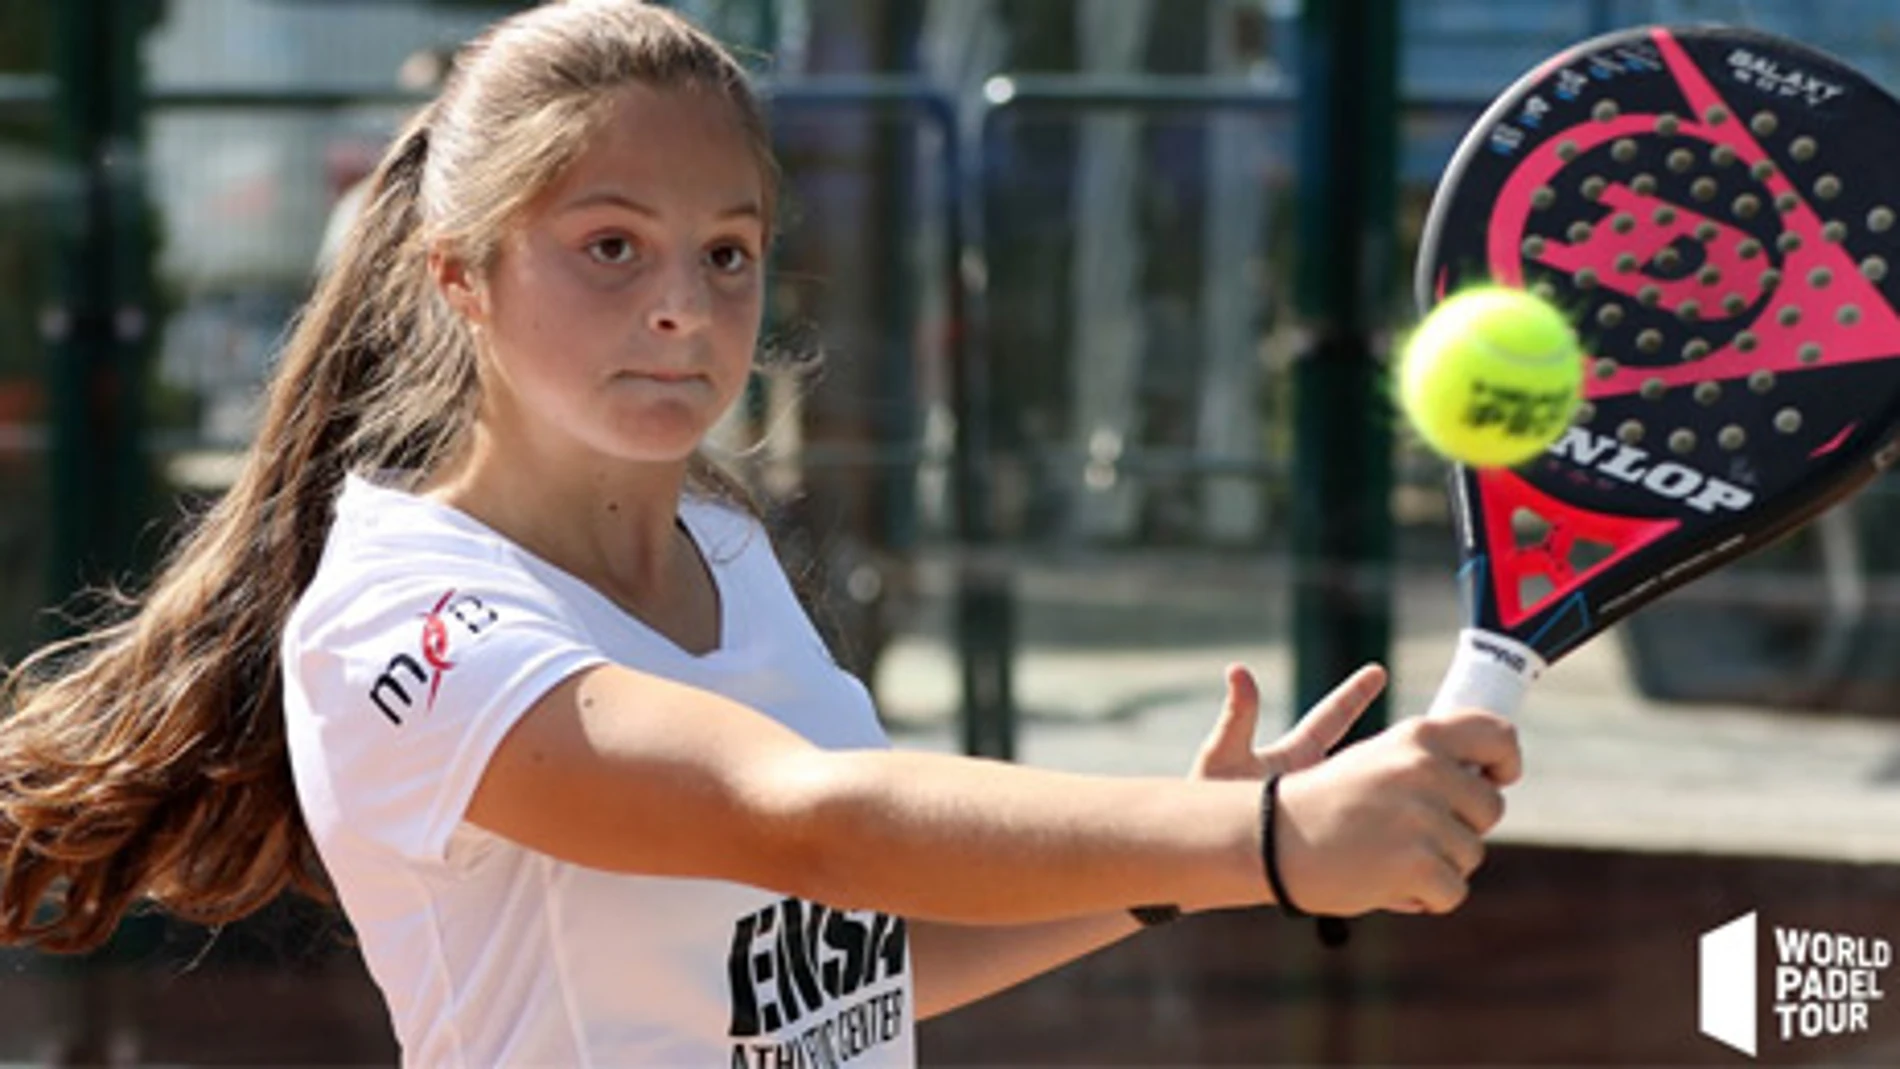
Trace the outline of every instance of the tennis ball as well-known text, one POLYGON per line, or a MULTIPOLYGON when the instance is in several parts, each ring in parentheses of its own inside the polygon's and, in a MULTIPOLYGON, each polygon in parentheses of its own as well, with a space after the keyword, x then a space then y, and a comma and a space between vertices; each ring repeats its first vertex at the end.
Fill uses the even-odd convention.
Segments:
POLYGON ((1507 467, 1530 460, 1558 438, 1573 417, 1583 382, 1583 361, 1577 336, 1562 313, 1545 301, 1523 290, 1485 285, 1457 293, 1434 308, 1417 327, 1404 348, 1399 386, 1401 408, 1428 445, 1449 459, 1474 467, 1507 467))

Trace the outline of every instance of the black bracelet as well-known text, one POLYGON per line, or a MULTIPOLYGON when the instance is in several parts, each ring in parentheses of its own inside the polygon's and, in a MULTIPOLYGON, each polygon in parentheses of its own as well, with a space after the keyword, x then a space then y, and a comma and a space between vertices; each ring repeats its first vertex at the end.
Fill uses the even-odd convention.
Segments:
POLYGON ((1174 905, 1147 905, 1130 908, 1129 912, 1145 927, 1153 927, 1167 924, 1179 919, 1182 915, 1180 908, 1174 905))
POLYGON ((1282 913, 1290 918, 1304 918, 1310 915, 1294 904, 1288 892, 1279 868, 1276 845, 1276 809, 1280 775, 1276 774, 1266 778, 1262 793, 1261 810, 1262 860, 1268 883, 1282 913))

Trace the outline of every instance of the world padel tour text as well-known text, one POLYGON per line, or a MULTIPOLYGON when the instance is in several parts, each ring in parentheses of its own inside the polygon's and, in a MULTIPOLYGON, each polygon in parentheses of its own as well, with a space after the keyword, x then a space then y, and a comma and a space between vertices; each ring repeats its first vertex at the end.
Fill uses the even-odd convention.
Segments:
POLYGON ((1871 1005, 1885 998, 1881 983, 1882 972, 1892 964, 1893 950, 1889 940, 1844 934, 1777 927, 1774 931, 1777 960, 1774 977, 1776 1027, 1781 1040, 1861 1033, 1868 1031, 1871 1005))

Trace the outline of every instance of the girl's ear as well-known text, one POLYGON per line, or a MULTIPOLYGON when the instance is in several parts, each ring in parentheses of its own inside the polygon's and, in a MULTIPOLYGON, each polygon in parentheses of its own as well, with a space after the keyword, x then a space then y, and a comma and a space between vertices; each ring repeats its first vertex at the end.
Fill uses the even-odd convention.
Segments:
POLYGON ((465 260, 438 244, 431 248, 428 257, 428 270, 433 281, 453 309, 472 325, 480 326, 486 322, 488 315, 487 293, 478 274, 469 269, 465 260))

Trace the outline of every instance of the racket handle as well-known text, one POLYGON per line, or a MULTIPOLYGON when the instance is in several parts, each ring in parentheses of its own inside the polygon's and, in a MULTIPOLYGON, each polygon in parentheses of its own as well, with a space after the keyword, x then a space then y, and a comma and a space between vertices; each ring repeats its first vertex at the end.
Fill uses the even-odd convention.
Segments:
POLYGON ((1516 714, 1529 687, 1547 667, 1547 662, 1535 651, 1518 640, 1481 629, 1467 628, 1460 631, 1451 665, 1426 715, 1445 714, 1462 707, 1478 707, 1508 718, 1516 714))

